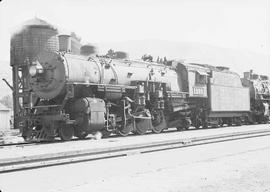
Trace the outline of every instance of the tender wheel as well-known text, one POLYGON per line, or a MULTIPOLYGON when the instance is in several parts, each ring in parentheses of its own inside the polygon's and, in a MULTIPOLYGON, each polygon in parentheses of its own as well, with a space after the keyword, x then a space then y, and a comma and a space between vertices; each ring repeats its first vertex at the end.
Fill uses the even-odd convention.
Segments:
POLYGON ((222 118, 220 118, 218 122, 218 124, 221 128, 222 127, 224 126, 224 122, 222 118))
POLYGON ((232 126, 232 120, 233 119, 229 118, 227 124, 229 127, 232 126))
POLYGON ((236 118, 235 120, 236 126, 241 126, 242 125, 242 121, 241 118, 236 118))
POLYGON ((58 130, 59 135, 61 139, 61 140, 66 141, 67 141, 71 140, 74 135, 74 130, 73 126, 69 125, 62 125, 58 130))
POLYGON ((122 126, 118 128, 117 133, 118 135, 123 136, 127 136, 132 130, 133 132, 133 122, 127 122, 127 124, 126 125, 122 125, 122 126))

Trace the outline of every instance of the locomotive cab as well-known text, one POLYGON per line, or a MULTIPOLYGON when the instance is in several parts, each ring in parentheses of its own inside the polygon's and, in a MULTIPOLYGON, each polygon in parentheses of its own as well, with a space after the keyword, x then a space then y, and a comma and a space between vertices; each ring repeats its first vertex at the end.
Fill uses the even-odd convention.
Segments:
POLYGON ((198 127, 202 125, 203 125, 203 119, 205 119, 205 117, 208 101, 208 94, 207 90, 209 78, 209 70, 198 65, 191 63, 177 63, 177 71, 179 80, 178 81, 181 88, 188 93, 188 97, 187 100, 189 107, 191 111, 191 118, 192 124, 194 127, 198 127))

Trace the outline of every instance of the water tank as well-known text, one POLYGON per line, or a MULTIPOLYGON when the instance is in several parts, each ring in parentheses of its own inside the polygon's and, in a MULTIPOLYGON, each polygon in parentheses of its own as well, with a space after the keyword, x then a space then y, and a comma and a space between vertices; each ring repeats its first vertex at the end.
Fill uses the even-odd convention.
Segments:
POLYGON ((34 18, 22 24, 16 32, 11 38, 10 57, 11 55, 11 65, 19 65, 26 64, 30 61, 35 60, 36 56, 42 51, 46 50, 47 51, 57 51, 59 48, 59 44, 57 35, 58 31, 55 27, 43 20, 36 18, 34 18))

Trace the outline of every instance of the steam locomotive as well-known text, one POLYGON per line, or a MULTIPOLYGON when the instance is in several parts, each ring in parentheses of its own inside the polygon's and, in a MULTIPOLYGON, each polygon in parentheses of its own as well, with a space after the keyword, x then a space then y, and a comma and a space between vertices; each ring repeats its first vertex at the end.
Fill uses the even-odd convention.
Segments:
POLYGON ((83 139, 89 134, 100 132, 105 137, 113 133, 125 136, 132 132, 136 134, 145 134, 148 130, 158 134, 169 127, 175 127, 179 130, 186 129, 190 126, 200 127, 230 125, 234 124, 239 125, 243 123, 267 121, 270 96, 269 91, 262 94, 263 98, 259 96, 251 89, 255 84, 252 78, 245 78, 241 80, 240 76, 225 67, 215 67, 206 65, 173 61, 170 66, 153 62, 106 58, 87 54, 87 46, 82 46, 83 53, 79 53, 78 39, 67 35, 58 35, 57 29, 43 20, 37 18, 27 22, 22 29, 11 38, 11 63, 13 75, 14 124, 21 129, 23 137, 27 140, 51 140, 59 136, 62 140, 70 140, 73 136, 83 139))

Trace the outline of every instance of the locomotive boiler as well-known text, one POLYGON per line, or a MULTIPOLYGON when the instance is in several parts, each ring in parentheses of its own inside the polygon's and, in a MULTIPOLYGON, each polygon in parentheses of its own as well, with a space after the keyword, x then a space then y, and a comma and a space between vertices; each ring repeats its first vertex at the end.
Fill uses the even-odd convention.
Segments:
POLYGON ((30 121, 33 129, 29 133, 29 124, 27 130, 27 134, 39 131, 38 135, 45 135, 49 138, 53 138, 58 134, 64 140, 69 140, 74 135, 80 138, 86 137, 90 133, 100 131, 105 135, 112 133, 117 133, 121 135, 126 135, 132 131, 143 135, 146 131, 151 130, 158 133, 169 126, 166 125, 174 121, 180 121, 188 124, 187 117, 179 112, 187 108, 183 100, 187 94, 180 91, 178 79, 176 71, 161 64, 150 63, 138 61, 114 60, 106 58, 91 57, 59 52, 50 52, 42 51, 36 58, 29 67, 29 84, 32 91, 28 123, 30 121), (164 113, 168 113, 167 117, 164 113), (52 127, 60 127, 55 129, 52 127))

